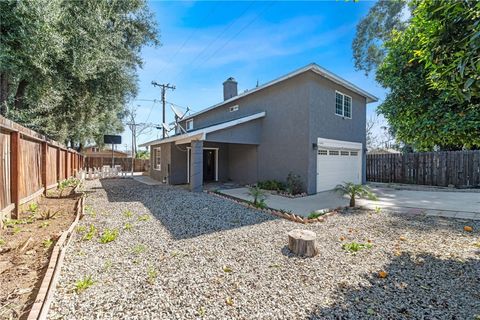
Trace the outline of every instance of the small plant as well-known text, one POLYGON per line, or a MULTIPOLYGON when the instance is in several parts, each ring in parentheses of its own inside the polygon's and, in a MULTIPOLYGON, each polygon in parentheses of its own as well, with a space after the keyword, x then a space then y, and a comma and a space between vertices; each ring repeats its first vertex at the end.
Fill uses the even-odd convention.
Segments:
POLYGON ((129 210, 125 210, 127 211, 124 211, 123 215, 127 218, 131 218, 133 216, 133 212, 129 210))
POLYGON ((104 244, 107 243, 114 241, 118 236, 118 229, 112 229, 112 230, 107 228, 107 229, 104 230, 100 238, 99 242, 104 244))
POLYGON ((326 212, 325 211, 317 210, 318 211, 313 211, 309 214, 307 218, 310 219, 315 219, 321 216, 325 215, 326 212))
POLYGON ((132 252, 137 255, 138 255, 146 251, 146 246, 145 246, 141 244, 137 244, 139 245, 135 245, 132 249, 132 252))
POLYGON ((258 207, 262 206, 266 206, 265 203, 266 196, 264 191, 262 190, 257 186, 255 187, 250 187, 249 189, 249 193, 253 198, 253 202, 252 202, 254 206, 258 207))
POLYGON ((36 213, 38 209, 38 204, 34 202, 33 202, 29 204, 28 211, 32 213, 36 213))
POLYGON ((81 226, 77 226, 76 229, 77 232, 80 233, 84 233, 86 230, 86 226, 82 225, 81 226))
POLYGON ((41 211, 40 212, 40 219, 43 220, 48 220, 54 218, 61 210, 54 211, 50 209, 47 210, 41 211))
POLYGON ((18 226, 14 226, 13 229, 13 234, 15 235, 21 232, 23 230, 18 226))
POLYGON ((278 191, 285 190, 285 184, 279 181, 275 180, 268 180, 264 181, 261 181, 257 183, 257 186, 261 189, 267 190, 271 190, 278 191))
POLYGON ((342 245, 342 249, 351 252, 357 252, 363 249, 368 249, 372 248, 372 244, 368 243, 366 244, 354 242, 350 242, 352 243, 346 243, 342 245))
POLYGON ((200 317, 204 317, 206 313, 206 308, 203 306, 198 309, 198 314, 200 317))
POLYGON ((336 186, 334 190, 337 192, 341 193, 350 197, 350 202, 349 206, 351 207, 355 207, 355 201, 357 197, 363 197, 367 198, 371 200, 376 200, 377 198, 374 193, 372 193, 368 187, 360 184, 355 184, 351 182, 345 182, 342 184, 340 184, 336 186))
POLYGON ((82 238, 82 240, 88 241, 92 239, 94 239, 93 238, 97 232, 97 231, 94 225, 92 224, 91 224, 88 231, 82 238))
POLYGON ((49 226, 51 224, 47 221, 43 221, 40 225, 39 228, 45 228, 49 226))
POLYGON ((77 293, 78 294, 92 286, 95 282, 92 277, 93 276, 89 275, 80 280, 77 280, 75 284, 75 290, 77 293))
POLYGON ((301 194, 304 190, 302 181, 300 176, 292 173, 291 171, 287 176, 286 183, 286 188, 287 192, 293 195, 301 194))
POLYGON ((42 244, 45 249, 49 249, 53 243, 53 240, 49 239, 44 239, 46 240, 43 240, 42 244))
POLYGON ((147 282, 153 285, 155 283, 156 279, 158 276, 158 272, 154 267, 150 265, 147 269, 147 282))
POLYGON ((223 270, 225 273, 229 273, 233 272, 232 268, 227 266, 223 266, 223 270))
POLYGON ((0 246, 2 246, 6 244, 6 241, 5 240, 0 238, 0 246))
POLYGON ((105 271, 108 271, 113 266, 113 262, 109 259, 107 260, 106 260, 103 267, 105 271))
POLYGON ((124 225, 123 229, 127 231, 131 231, 133 228, 133 224, 132 224, 128 222, 124 225))
POLYGON ((145 214, 138 217, 139 222, 140 221, 146 221, 150 220, 150 216, 147 214, 145 214))
POLYGON ((381 213, 381 208, 378 206, 376 206, 374 210, 375 213, 377 214, 381 213))

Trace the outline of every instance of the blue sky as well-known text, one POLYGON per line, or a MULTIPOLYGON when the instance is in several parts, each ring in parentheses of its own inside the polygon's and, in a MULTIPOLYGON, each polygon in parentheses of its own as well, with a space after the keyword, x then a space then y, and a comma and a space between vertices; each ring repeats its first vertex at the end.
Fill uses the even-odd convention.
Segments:
MULTIPOLYGON (((143 69, 139 70, 139 93, 132 105, 139 106, 137 122, 161 123, 161 104, 146 100, 160 99, 160 90, 151 85, 152 81, 175 84, 176 90, 167 92, 167 101, 197 111, 222 101, 222 82, 232 75, 238 82, 239 92, 255 87, 257 81, 262 84, 313 62, 341 76, 382 99, 386 91, 374 82, 373 76, 365 77, 363 73, 354 70, 351 46, 357 24, 375 2, 360 1, 356 3, 343 1, 295 2, 272 2, 160 1, 152 1, 150 7, 158 21, 162 46, 155 48, 147 47, 142 52, 144 63, 143 69)), ((161 131, 153 129, 151 133, 139 138, 139 143, 157 138, 161 131)), ((127 128, 123 135, 123 142, 129 144, 132 136, 127 128)), ((368 104, 368 115, 373 114, 378 103, 368 104)), ((167 120, 172 121, 173 115, 167 105, 167 120)))

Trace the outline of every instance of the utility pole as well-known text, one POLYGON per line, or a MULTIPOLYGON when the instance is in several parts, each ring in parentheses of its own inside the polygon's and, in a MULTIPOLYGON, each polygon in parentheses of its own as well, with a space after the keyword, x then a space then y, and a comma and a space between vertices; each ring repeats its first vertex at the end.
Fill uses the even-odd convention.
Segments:
MULTIPOLYGON (((161 96, 163 112, 162 123, 165 123, 166 119, 166 102, 165 97, 167 88, 168 89, 174 90, 177 88, 173 85, 168 84, 170 83, 164 84, 158 84, 157 82, 153 81, 152 80, 152 85, 156 87, 160 87, 161 89, 161 96)), ((166 136, 166 131, 164 127, 162 130, 162 136, 164 140, 166 136)))

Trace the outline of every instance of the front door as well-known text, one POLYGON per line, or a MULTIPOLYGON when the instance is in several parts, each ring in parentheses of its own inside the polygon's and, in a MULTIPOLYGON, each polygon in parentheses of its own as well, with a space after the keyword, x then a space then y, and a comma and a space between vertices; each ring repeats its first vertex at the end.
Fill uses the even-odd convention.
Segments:
POLYGON ((215 180, 215 170, 216 172, 215 163, 215 150, 204 150, 203 153, 203 180, 206 182, 215 180))

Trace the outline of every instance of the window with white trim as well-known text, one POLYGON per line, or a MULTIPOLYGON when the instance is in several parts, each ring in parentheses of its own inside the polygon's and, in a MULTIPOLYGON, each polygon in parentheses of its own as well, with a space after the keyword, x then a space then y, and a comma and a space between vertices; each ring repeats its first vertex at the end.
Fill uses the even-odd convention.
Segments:
POLYGON ((339 155, 339 151, 335 150, 330 150, 329 153, 329 155, 333 155, 338 156, 339 155))
POLYGON ((337 91, 336 90, 335 103, 335 114, 343 117, 350 118, 352 117, 352 98, 349 96, 344 94, 337 91))
POLYGON ((342 151, 339 153, 343 156, 349 156, 349 152, 347 151, 342 151))
POLYGON ((326 150, 321 150, 323 149, 319 150, 318 149, 318 154, 321 155, 328 155, 328 151, 326 150))
POLYGON ((154 169, 157 170, 161 170, 161 147, 156 147, 158 148, 154 148, 154 158, 153 156, 154 164, 154 169))
POLYGON ((230 112, 234 112, 239 110, 239 106, 237 105, 233 105, 235 106, 231 106, 229 109, 230 112))
POLYGON ((357 156, 358 154, 359 153, 355 151, 351 151, 350 154, 352 156, 357 156))
POLYGON ((186 121, 186 130, 189 131, 193 130, 193 119, 190 119, 186 121))

